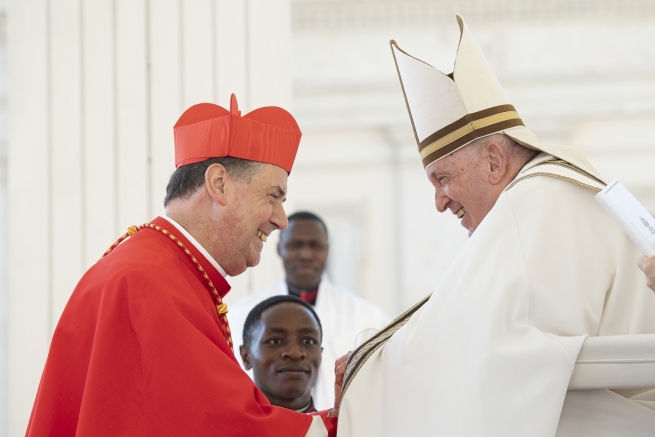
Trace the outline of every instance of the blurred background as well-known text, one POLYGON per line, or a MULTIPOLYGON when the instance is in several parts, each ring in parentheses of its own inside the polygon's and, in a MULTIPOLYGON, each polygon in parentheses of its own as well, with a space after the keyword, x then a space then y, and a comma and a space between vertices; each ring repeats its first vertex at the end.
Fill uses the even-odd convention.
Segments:
MULTIPOLYGON (((324 217, 330 230, 329 272, 333 280, 381 306, 392 317, 432 291, 468 236, 452 214, 440 216, 434 208, 433 192, 423 172, 389 47, 392 37, 404 50, 450 74, 460 36, 454 13, 462 14, 526 125, 543 141, 578 146, 607 179, 619 178, 655 213, 655 0, 103 0, 0 0, 0 436, 23 436, 54 327, 69 296, 82 274, 130 225, 143 223, 162 213, 166 182, 174 169, 172 127, 184 108, 204 100, 228 107, 230 93, 235 92, 243 113, 260 106, 275 105, 289 109, 296 117, 304 134, 288 188, 287 213, 308 209, 324 217)), ((266 245, 260 265, 229 281, 234 287, 228 302, 269 284, 283 275, 274 237, 266 245)))

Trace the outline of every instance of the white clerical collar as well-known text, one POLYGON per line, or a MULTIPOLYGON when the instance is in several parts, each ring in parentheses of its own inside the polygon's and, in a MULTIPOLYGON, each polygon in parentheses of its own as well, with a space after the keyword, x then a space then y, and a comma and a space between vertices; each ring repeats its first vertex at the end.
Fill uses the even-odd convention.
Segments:
POLYGON ((197 241, 191 234, 172 218, 165 216, 160 216, 169 222, 183 234, 201 253, 216 268, 223 277, 227 277, 227 275, 223 268, 219 265, 217 261, 210 255, 204 247, 197 242, 197 241))

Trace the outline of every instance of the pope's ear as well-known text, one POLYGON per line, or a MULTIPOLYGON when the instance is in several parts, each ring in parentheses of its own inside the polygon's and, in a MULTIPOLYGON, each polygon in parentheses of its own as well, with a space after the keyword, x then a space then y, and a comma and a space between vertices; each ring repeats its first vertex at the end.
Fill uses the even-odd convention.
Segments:
POLYGON ((492 141, 488 144, 487 148, 488 170, 489 170, 488 179, 492 185, 496 185, 502 181, 507 169, 507 163, 508 157, 503 148, 499 145, 492 141))
POLYGON ((226 168, 222 164, 214 163, 208 167, 205 173, 205 186, 210 196, 218 203, 222 206, 225 206, 227 202, 227 194, 230 178, 226 168))
POLYGON ((252 367, 251 362, 250 364, 249 352, 245 345, 240 345, 239 350, 245 370, 250 370, 252 367))

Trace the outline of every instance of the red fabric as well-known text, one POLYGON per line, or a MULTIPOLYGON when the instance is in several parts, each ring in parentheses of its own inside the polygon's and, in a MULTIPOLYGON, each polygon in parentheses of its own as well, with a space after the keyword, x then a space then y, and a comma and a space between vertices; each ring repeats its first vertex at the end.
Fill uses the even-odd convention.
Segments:
POLYGON ((315 290, 311 291, 302 291, 297 295, 300 299, 313 305, 315 304, 317 298, 318 290, 315 290))
POLYGON ((175 163, 176 167, 202 161, 214 157, 228 156, 273 164, 290 173, 297 151, 301 136, 300 130, 293 116, 284 109, 277 107, 265 107, 256 109, 242 117, 238 108, 236 97, 232 94, 230 111, 211 103, 203 103, 192 106, 184 112, 174 127, 175 147, 175 163))
POLYGON ((326 428, 328 433, 328 437, 337 437, 338 417, 328 417, 327 415, 330 410, 325 410, 317 413, 312 413, 312 415, 317 415, 321 417, 326 428))
MULTIPOLYGON (((311 422, 311 416, 272 406, 240 368, 227 343, 205 282, 186 254, 171 240, 156 230, 142 229, 93 266, 83 277, 74 291, 56 328, 26 434, 30 436, 278 436, 304 436, 311 422)), ((154 223, 170 231, 186 244, 200 262, 221 294, 228 293, 229 285, 204 257, 164 219, 157 218, 154 223)))

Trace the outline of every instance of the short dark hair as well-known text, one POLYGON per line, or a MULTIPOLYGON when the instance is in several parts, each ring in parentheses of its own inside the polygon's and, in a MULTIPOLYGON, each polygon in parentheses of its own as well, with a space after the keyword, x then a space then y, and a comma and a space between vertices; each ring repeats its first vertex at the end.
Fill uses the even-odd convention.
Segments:
MULTIPOLYGON (((287 219, 289 224, 295 220, 312 220, 317 222, 324 228, 326 235, 326 239, 328 235, 327 227, 324 222, 320 217, 313 213, 308 211, 300 211, 289 215, 287 219)), ((281 230, 281 234, 285 233, 286 229, 282 231, 281 230)))
POLYGON ((172 175, 167 186, 164 202, 164 207, 173 199, 190 197, 193 193, 205 183, 205 174, 208 167, 217 163, 223 165, 231 176, 242 182, 248 183, 261 167, 262 163, 249 160, 231 157, 221 157, 217 158, 212 158, 199 162, 185 165, 178 167, 172 175))
POLYGON ((243 344, 247 347, 249 347, 253 339, 253 334, 255 330, 261 322, 261 316, 264 311, 274 306, 285 302, 289 302, 298 304, 309 310, 318 324, 321 336, 321 340, 323 335, 322 326, 319 318, 313 307, 308 302, 304 301, 297 297, 292 295, 278 295, 266 299, 255 306, 249 313, 246 318, 243 329, 243 344))

